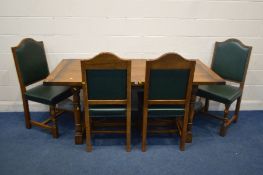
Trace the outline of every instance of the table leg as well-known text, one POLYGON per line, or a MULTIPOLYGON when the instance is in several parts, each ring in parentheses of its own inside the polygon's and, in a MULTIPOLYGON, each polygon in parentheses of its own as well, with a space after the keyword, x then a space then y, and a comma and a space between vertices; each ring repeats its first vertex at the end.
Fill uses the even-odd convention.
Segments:
POLYGON ((75 127, 75 144, 83 144, 83 131, 81 122, 81 118, 80 103, 80 98, 79 94, 80 92, 80 88, 76 87, 74 87, 72 88, 73 98, 73 104, 75 127))
POLYGON ((192 141, 192 124, 195 111, 194 107, 195 105, 196 98, 196 94, 198 89, 198 85, 193 85, 192 90, 190 105, 189 114, 188 122, 187 131, 187 136, 186 141, 187 143, 191 143, 192 141))

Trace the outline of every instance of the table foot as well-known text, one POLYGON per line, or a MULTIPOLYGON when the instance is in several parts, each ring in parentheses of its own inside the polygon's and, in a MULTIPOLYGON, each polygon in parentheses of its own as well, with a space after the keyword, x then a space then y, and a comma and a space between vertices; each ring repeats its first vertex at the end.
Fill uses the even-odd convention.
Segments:
POLYGON ((83 144, 83 139, 82 136, 83 138, 82 134, 79 135, 75 134, 75 144, 83 144))
POLYGON ((187 133, 186 142, 187 143, 192 143, 192 133, 187 133))

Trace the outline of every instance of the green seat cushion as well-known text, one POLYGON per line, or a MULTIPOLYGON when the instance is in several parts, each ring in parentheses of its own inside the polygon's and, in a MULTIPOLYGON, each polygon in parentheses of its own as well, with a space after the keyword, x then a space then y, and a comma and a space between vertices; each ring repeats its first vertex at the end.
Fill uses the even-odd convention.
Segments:
POLYGON ((150 105, 148 108, 148 116, 149 118, 160 117, 172 117, 183 116, 184 114, 184 106, 180 105, 150 105))
POLYGON ((25 96, 28 100, 37 102, 49 105, 54 105, 63 100, 67 98, 72 95, 72 93, 70 87, 64 86, 48 86, 40 85, 26 91, 25 96))
POLYGON ((200 85, 198 89, 197 95, 203 97, 226 104, 230 104, 243 94, 242 93, 241 90, 237 87, 232 86, 228 85, 200 85))
POLYGON ((90 116, 93 117, 126 117, 126 106, 122 105, 90 105, 89 108, 90 116))

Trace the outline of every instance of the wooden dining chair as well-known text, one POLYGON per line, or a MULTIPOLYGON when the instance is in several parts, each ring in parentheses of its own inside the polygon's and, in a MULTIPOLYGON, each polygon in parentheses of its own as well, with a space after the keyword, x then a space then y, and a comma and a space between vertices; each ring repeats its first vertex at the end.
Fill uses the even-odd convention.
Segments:
POLYGON ((247 70, 251 53, 252 47, 244 45, 242 42, 236 39, 229 39, 223 42, 216 42, 215 45, 213 58, 212 62, 211 69, 223 78, 231 82, 238 83, 239 87, 231 85, 203 85, 199 86, 197 94, 199 96, 205 98, 205 105, 203 111, 208 114, 209 100, 210 100, 222 103, 225 105, 224 115, 223 117, 217 116, 210 114, 207 116, 211 116, 222 121, 222 124, 220 130, 220 136, 226 136, 226 131, 228 127, 232 122, 236 122, 238 120, 238 116, 241 102, 247 70), (235 110, 234 115, 230 118, 228 117, 229 109, 231 105, 234 101, 237 101, 235 110))
POLYGON ((148 118, 161 117, 159 118, 166 117, 173 118, 178 117, 182 117, 182 126, 180 129, 180 149, 182 152, 185 148, 186 135, 189 109, 192 86, 193 78, 195 67, 195 61, 186 60, 181 56, 175 53, 168 53, 155 60, 146 62, 146 75, 144 89, 143 112, 143 118, 142 141, 142 151, 146 151, 146 141, 148 122, 148 118))
POLYGON ((85 118, 86 135, 87 151, 92 151, 91 138, 91 134, 102 133, 121 133, 126 134, 126 150, 129 152, 131 148, 131 61, 127 60, 122 60, 118 57, 110 53, 102 53, 89 60, 82 60, 81 63, 83 90, 83 95, 85 118), (93 119, 100 117, 108 118, 115 117, 122 118, 126 119, 126 129, 118 130, 93 130, 92 124, 93 119))
POLYGON ((63 100, 67 98, 72 95, 70 87, 62 86, 50 86, 38 85, 32 88, 27 87, 46 78, 49 74, 49 70, 44 49, 44 45, 42 41, 38 42, 30 38, 27 38, 22 40, 18 46, 12 47, 12 51, 20 86, 23 103, 25 119, 26 128, 30 129, 32 125, 36 126, 50 130, 54 138, 58 138, 59 134, 58 129, 56 118, 62 111, 58 109, 56 105, 63 100), (50 109, 50 117, 46 120, 42 122, 38 122, 31 119, 30 114, 28 101, 32 101, 47 105, 49 105, 50 109), (50 125, 50 121, 52 124, 50 125))

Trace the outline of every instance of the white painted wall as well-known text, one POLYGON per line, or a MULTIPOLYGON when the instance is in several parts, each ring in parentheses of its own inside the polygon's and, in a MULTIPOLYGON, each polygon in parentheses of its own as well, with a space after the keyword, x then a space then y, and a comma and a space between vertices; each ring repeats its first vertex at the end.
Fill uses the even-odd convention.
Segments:
MULTIPOLYGON (((18 44, 23 38, 28 37, 44 41, 49 64, 51 70, 57 65, 62 58, 84 58, 91 57, 100 52, 105 51, 113 52, 122 57, 139 58, 155 58, 166 52, 174 51, 187 58, 198 58, 210 65, 215 40, 222 41, 231 37, 238 38, 246 44, 253 46, 251 61, 249 67, 242 105, 242 109, 263 109, 263 4, 263 0, 158 0, 47 0, 43 1, 35 0, 0 0, 0 111, 18 111, 22 110, 19 86, 10 47, 18 44)), ((32 104, 32 110, 46 109, 42 105, 32 104)))

